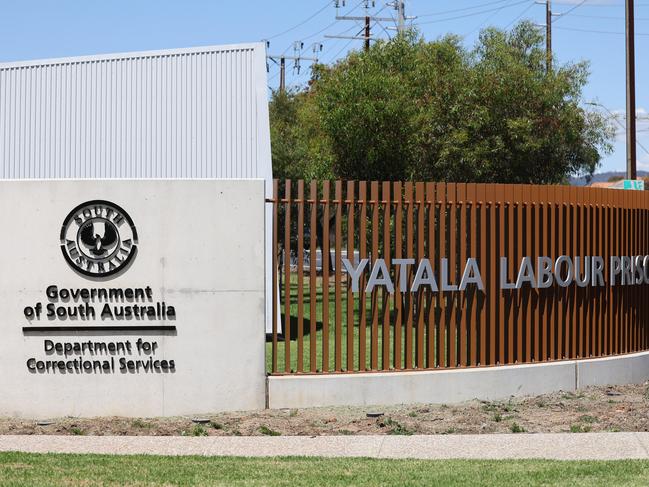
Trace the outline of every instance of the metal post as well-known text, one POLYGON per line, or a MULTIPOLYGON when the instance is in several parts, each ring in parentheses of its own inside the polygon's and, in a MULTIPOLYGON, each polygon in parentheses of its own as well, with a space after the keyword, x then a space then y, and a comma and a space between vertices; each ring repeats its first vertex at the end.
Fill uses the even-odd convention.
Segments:
POLYGON ((552 19, 551 0, 546 0, 546 72, 550 72, 552 69, 552 19))
POLYGON ((371 30, 370 23, 370 18, 369 16, 365 16, 365 37, 364 48, 366 52, 369 51, 370 45, 371 30))
POLYGON ((405 2, 402 0, 397 0, 398 4, 398 30, 399 34, 404 32, 405 24, 405 2))
POLYGON ((279 88, 281 94, 285 92, 285 57, 282 56, 280 59, 280 84, 279 88))
POLYGON ((627 83, 626 88, 626 109, 627 175, 627 179, 636 179, 636 123, 635 90, 635 62, 634 33, 634 5, 633 0, 626 0, 625 8, 626 28, 626 79, 627 83))

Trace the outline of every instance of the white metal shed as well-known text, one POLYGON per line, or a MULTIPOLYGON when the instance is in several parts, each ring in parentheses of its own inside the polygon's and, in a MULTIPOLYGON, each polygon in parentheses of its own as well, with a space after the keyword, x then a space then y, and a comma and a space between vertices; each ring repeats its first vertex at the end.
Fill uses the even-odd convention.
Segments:
MULTIPOLYGON (((121 178, 261 178, 267 181, 267 196, 272 192, 272 176, 265 54, 264 43, 254 43, 30 61, 0 64, 0 179, 121 178)), ((271 256, 271 234, 267 231, 267 259, 271 256)), ((266 317, 271 317, 268 301, 266 317)))

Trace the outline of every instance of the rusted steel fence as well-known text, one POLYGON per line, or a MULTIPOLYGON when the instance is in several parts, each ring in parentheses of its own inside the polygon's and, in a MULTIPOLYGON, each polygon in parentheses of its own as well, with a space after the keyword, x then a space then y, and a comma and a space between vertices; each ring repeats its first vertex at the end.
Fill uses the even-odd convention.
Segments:
POLYGON ((646 350, 649 277, 649 224, 649 199, 646 192, 559 186, 334 181, 314 182, 274 181, 274 198, 266 202, 274 207, 273 297, 276 304, 271 345, 271 373, 329 373, 473 367, 606 356, 646 350), (421 270, 423 259, 431 262, 432 278, 421 270), (373 275, 384 263, 389 275, 373 275))

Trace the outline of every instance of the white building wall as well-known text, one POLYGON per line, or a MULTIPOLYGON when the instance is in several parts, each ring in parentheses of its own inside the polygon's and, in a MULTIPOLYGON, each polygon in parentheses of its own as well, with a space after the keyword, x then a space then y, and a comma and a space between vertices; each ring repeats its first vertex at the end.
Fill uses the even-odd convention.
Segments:
POLYGON ((271 168, 266 83, 265 54, 263 44, 220 46, 0 64, 0 177, 4 179, 52 178, 271 178, 271 168))

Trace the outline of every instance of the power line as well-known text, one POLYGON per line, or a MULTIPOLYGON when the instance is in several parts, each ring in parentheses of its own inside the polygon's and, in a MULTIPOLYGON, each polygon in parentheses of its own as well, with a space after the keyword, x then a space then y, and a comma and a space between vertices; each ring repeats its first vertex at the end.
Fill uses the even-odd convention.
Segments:
MULTIPOLYGON (((623 3, 594 3, 590 4, 591 3, 584 5, 589 8, 593 7, 618 8, 624 5, 623 3)), ((574 5, 574 3, 561 2, 557 2, 558 5, 574 5)), ((638 6, 649 6, 649 3, 639 3, 635 5, 638 6)))
MULTIPOLYGON (((334 20, 332 23, 320 30, 315 33, 303 38, 302 40, 307 40, 316 36, 324 32, 330 28, 337 24, 338 20, 334 20)), ((348 11, 345 15, 349 15, 352 13, 364 3, 364 0, 360 0, 352 9, 348 11)))
MULTIPOLYGON (((344 46, 325 62, 328 64, 331 63, 338 58, 338 56, 342 53, 353 43, 355 39, 350 39, 343 45, 344 46)), ((357 37, 361 35, 365 29, 364 25, 357 33, 354 37, 357 37)), ((358 25, 354 25, 342 33, 347 33, 353 29, 359 27, 358 25)), ((339 41, 341 39, 347 39, 343 37, 337 37, 332 40, 335 42, 339 41)), ((377 21, 370 27, 373 28, 381 24, 377 21)), ((297 77, 298 80, 305 76, 305 73, 303 73, 297 77)), ((381 12, 385 7, 379 11, 377 14, 381 12)), ((389 34, 386 30, 386 34, 390 35, 389 34)), ((322 41, 330 40, 331 38, 322 41)))
MULTIPOLYGON (((485 24, 495 17, 495 16, 499 14, 501 10, 507 6, 508 5, 504 5, 498 9, 479 23, 476 27, 469 32, 463 35, 462 37, 464 38, 475 33, 477 31, 485 24)), ((507 0, 510 1, 512 0, 507 0)))
MULTIPOLYGON (((340 31, 340 35, 347 34, 352 31, 361 27, 360 24, 355 24, 341 32, 340 31)), ((324 42, 332 42, 334 43, 341 39, 339 38, 341 37, 325 37, 323 41, 324 42)))
POLYGON ((451 13, 455 13, 465 11, 473 10, 479 8, 496 4, 503 3, 510 0, 496 0, 496 1, 484 3, 470 7, 468 7, 457 9, 442 11, 435 12, 423 14, 419 14, 416 16, 420 18, 423 17, 428 17, 432 16, 443 15, 451 13))
POLYGON ((581 0, 581 2, 577 4, 568 10, 562 13, 558 14, 557 15, 557 20, 564 17, 568 15, 576 9, 580 7, 585 4, 586 0, 581 0))
MULTIPOLYGON (((377 21, 374 25, 373 27, 374 27, 378 25, 383 31, 387 36, 390 40, 392 37, 390 33, 385 27, 382 23, 377 21)), ((394 21, 394 17, 392 20, 394 21)))
MULTIPOLYGON (((594 15, 576 14, 572 14, 572 17, 587 18, 599 19, 616 20, 625 20, 625 18, 624 17, 616 16, 606 16, 594 15)), ((649 17, 635 17, 635 20, 648 21, 649 21, 649 17)))
POLYGON ((526 7, 520 14, 507 24, 504 28, 505 30, 507 29, 521 18, 528 11, 533 7, 535 6, 535 3, 532 3, 526 7))
POLYGON ((327 0, 326 4, 320 9, 310 16, 304 20, 290 28, 280 33, 266 38, 265 40, 270 40, 279 37, 288 33, 302 26, 307 23, 328 8, 332 2, 331 0, 327 0))
MULTIPOLYGON (((624 6, 624 2, 618 3, 613 3, 601 2, 599 3, 585 3, 584 6, 588 8, 595 7, 614 8, 618 8, 624 6)), ((556 2, 557 5, 574 6, 574 2, 556 2)), ((634 6, 649 6, 649 3, 639 3, 634 6)))
MULTIPOLYGON (((364 40, 364 49, 369 51, 370 41, 374 39, 371 34, 372 27, 374 27, 382 20, 390 20, 390 19, 377 16, 390 4, 387 4, 377 12, 371 15, 369 14, 370 0, 364 0, 366 15, 354 17, 346 15, 344 16, 337 15, 336 20, 353 21, 356 23, 363 20, 364 24, 361 33, 351 36, 341 34, 331 35, 327 35, 324 37, 331 39, 349 39, 354 40, 359 39, 364 40), (371 24, 375 21, 374 25, 371 24)), ((374 1, 370 2, 374 7, 374 1)))
MULTIPOLYGON (((604 34, 619 35, 625 35, 625 32, 608 31, 600 30, 584 29, 569 27, 557 26, 556 29, 571 31, 590 33, 604 34)), ((640 33, 636 32, 634 36, 649 36, 649 33, 640 33)))
POLYGON ((501 7, 484 10, 463 15, 434 20, 417 23, 413 25, 422 25, 434 23, 438 23, 447 21, 460 19, 500 10, 504 8, 509 8, 530 2, 530 0, 522 0, 517 2, 510 4, 504 7, 501 7))
POLYGON ((348 48, 350 44, 355 40, 351 39, 332 57, 329 59, 328 63, 330 63, 334 61, 342 52, 348 48))
MULTIPOLYGON (((267 58, 273 61, 279 66, 278 72, 267 81, 270 81, 280 76, 285 68, 282 67, 282 58, 292 60, 299 64, 301 60, 310 60, 317 63, 317 55, 313 58, 307 58, 299 55, 293 56, 285 56, 285 53, 291 48, 295 50, 296 43, 294 42, 287 47, 281 55, 277 56, 268 55, 267 58)), ((280 82, 280 90, 285 89, 285 75, 282 75, 280 82)), ((342 32, 345 33, 350 32, 358 26, 353 26, 342 32)), ((297 75, 298 80, 304 76, 304 73, 297 75)), ((320 43, 314 43, 310 46, 323 45, 320 43)), ((324 39, 322 43, 329 41, 329 39, 324 39)))
MULTIPOLYGON (((286 82, 286 60, 290 60, 294 61, 294 70, 298 70, 298 79, 304 75, 300 75, 301 61, 306 60, 317 64, 318 60, 317 50, 322 50, 322 42, 315 42, 309 46, 313 48, 313 57, 306 57, 302 55, 302 50, 305 40, 312 39, 335 25, 337 22, 336 20, 318 31, 288 45, 286 49, 279 55, 267 55, 267 58, 279 66, 279 72, 269 79, 273 79, 280 75, 280 91, 285 90, 286 82), (291 56, 285 55, 292 47, 295 55, 291 56)), ((273 37, 277 37, 286 33, 306 23, 331 5, 332 1, 329 0, 324 7, 296 26, 273 37)), ((347 14, 351 13, 364 3, 365 0, 360 0, 357 4, 348 11, 347 14)), ((267 45, 270 45, 267 39, 267 45)))
MULTIPOLYGON (((322 43, 328 43, 328 51, 329 51, 336 47, 343 38, 339 37, 334 39, 330 38, 325 38, 322 43)), ((339 34, 343 35, 355 31, 362 32, 362 30, 358 31, 362 27, 359 25, 353 25, 339 34)), ((347 46, 353 42, 353 39, 346 42, 344 47, 337 53, 332 57, 331 57, 324 63, 328 64, 340 54, 347 46)))
POLYGON ((284 93, 286 84, 285 82, 286 78, 285 74, 286 60, 294 60, 294 72, 296 69, 299 76, 301 67, 301 61, 304 60, 312 61, 314 63, 318 63, 318 53, 323 48, 321 43, 313 43, 310 47, 313 53, 313 57, 307 57, 302 55, 302 51, 304 48, 304 43, 300 41, 293 42, 294 56, 288 56, 283 53, 279 55, 267 55, 266 58, 280 65, 280 78, 279 91, 284 93))

